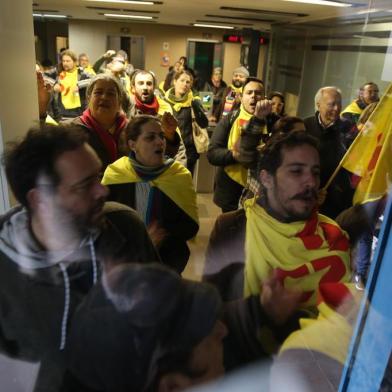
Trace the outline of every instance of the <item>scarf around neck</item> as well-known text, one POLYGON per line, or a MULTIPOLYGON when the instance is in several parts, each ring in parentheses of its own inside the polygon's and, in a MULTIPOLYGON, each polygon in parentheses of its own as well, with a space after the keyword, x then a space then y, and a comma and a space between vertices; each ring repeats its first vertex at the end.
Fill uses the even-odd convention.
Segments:
POLYGON ((174 92, 174 88, 171 88, 166 92, 165 97, 168 101, 173 107, 176 112, 180 111, 182 108, 186 107, 190 107, 194 98, 192 91, 180 98, 176 97, 174 92))
POLYGON ((137 110, 142 113, 145 114, 154 116, 157 115, 159 108, 159 103, 155 95, 153 96, 153 100, 151 104, 143 103, 135 94, 135 105, 137 110))
MULTIPOLYGON (((198 224, 198 209, 196 199, 196 193, 193 184, 192 177, 188 169, 178 162, 171 160, 171 164, 164 168, 161 173, 156 176, 152 179, 148 181, 152 187, 156 187, 170 199, 198 224)), ((123 157, 111 164, 106 168, 102 182, 103 185, 110 185, 142 182, 144 180, 137 174, 137 169, 142 176, 147 176, 151 173, 142 173, 143 168, 137 164, 137 168, 133 166, 135 160, 128 157, 123 157)))
POLYGON ((118 144, 120 135, 123 130, 126 126, 128 122, 126 116, 122 114, 118 114, 115 123, 115 130, 113 134, 103 128, 95 119, 92 115, 90 109, 86 109, 80 117, 81 120, 84 125, 96 133, 104 146, 110 158, 110 162, 114 162, 118 157, 118 144))
POLYGON ((146 166, 142 164, 136 160, 135 152, 131 151, 128 157, 130 161, 133 168, 142 181, 143 182, 147 182, 153 180, 159 176, 169 168, 173 163, 174 159, 170 158, 166 159, 162 165, 157 167, 152 167, 146 166))

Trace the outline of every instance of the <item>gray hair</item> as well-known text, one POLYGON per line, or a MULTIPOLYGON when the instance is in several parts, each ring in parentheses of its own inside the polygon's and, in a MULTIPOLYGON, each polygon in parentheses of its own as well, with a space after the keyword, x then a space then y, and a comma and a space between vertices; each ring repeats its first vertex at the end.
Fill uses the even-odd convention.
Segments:
POLYGON ((326 90, 333 90, 342 96, 342 92, 341 91, 338 87, 334 86, 323 86, 325 87, 321 87, 317 92, 314 99, 315 107, 316 112, 318 109, 318 104, 320 101, 323 95, 326 90))
POLYGON ((93 90, 96 83, 101 80, 113 83, 117 91, 120 103, 122 103, 126 94, 124 89, 120 81, 116 78, 110 75, 105 73, 101 73, 94 77, 90 82, 86 90, 86 94, 87 100, 89 100, 91 96, 93 90))

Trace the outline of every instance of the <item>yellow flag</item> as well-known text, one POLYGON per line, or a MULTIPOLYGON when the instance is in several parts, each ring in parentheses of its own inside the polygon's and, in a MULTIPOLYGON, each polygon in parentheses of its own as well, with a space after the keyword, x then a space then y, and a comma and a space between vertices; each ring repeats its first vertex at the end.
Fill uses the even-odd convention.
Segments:
POLYGON ((392 85, 391 84, 361 131, 343 158, 341 164, 342 167, 353 173, 361 178, 354 195, 353 204, 361 203, 367 200, 377 198, 383 195, 387 190, 391 181, 392 165, 392 85))

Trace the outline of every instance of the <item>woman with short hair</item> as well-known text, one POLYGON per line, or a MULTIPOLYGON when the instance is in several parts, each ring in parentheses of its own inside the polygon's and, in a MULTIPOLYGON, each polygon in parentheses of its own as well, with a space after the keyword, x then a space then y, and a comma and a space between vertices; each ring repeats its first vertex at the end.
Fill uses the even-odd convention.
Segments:
POLYGON ((107 74, 99 74, 90 82, 86 92, 88 106, 82 115, 68 122, 68 124, 80 126, 88 135, 88 142, 96 152, 105 167, 116 160, 121 156, 127 153, 127 151, 124 131, 128 121, 121 108, 125 93, 121 85, 117 79, 107 74))

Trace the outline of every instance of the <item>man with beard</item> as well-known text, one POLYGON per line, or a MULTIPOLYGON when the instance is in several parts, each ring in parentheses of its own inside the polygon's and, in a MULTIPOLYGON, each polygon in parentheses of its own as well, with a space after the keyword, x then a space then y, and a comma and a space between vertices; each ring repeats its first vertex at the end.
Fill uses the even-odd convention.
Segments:
POLYGON ((75 309, 92 287, 100 278, 102 270, 108 263, 112 264, 126 255, 130 261, 145 262, 157 260, 157 256, 144 226, 133 210, 119 204, 104 202, 109 191, 101 183, 102 165, 95 152, 86 142, 84 135, 73 128, 61 126, 53 127, 46 126, 41 129, 31 129, 20 143, 11 146, 5 155, 5 166, 8 181, 15 196, 21 205, 10 210, 0 218, 0 351, 11 357, 30 362, 40 362, 40 369, 34 391, 58 391, 64 369, 64 352, 67 342, 67 335, 75 309))
POLYGON ((53 89, 58 95, 57 102, 59 114, 62 118, 73 118, 81 115, 86 106, 85 93, 86 88, 92 75, 84 72, 83 68, 77 66, 77 58, 74 52, 65 49, 60 56, 60 72, 53 89))
POLYGON ((249 76, 249 72, 243 65, 233 70, 232 82, 225 90, 222 95, 222 102, 219 110, 216 114, 216 122, 228 115, 232 111, 239 107, 241 102, 241 97, 242 89, 246 81, 249 76))
POLYGON ((218 167, 215 178, 214 201, 224 212, 232 211, 237 209, 240 197, 247 180, 247 167, 241 164, 241 157, 239 153, 239 146, 240 136, 245 128, 248 133, 261 135, 266 124, 265 120, 270 111, 270 104, 266 101, 259 102, 264 98, 264 86, 261 80, 254 78, 248 78, 245 83, 243 88, 240 109, 232 112, 221 120, 216 127, 212 136, 207 154, 207 158, 211 164, 218 167), (256 113, 256 103, 258 108, 256 113))
POLYGON ((182 140, 180 132, 177 126, 177 122, 172 113, 172 108, 169 103, 155 94, 156 83, 156 79, 152 72, 141 70, 137 70, 132 74, 131 85, 131 89, 132 95, 130 108, 128 112, 128 117, 131 118, 138 115, 144 114, 156 116, 160 117, 166 141, 166 155, 177 160, 185 166, 186 164, 186 157, 185 146, 182 140))
POLYGON ((270 139, 262 149, 259 164, 259 176, 262 189, 261 196, 246 201, 243 209, 219 216, 211 234, 207 252, 204 279, 216 285, 226 300, 259 293, 263 283, 273 272, 286 288, 298 288, 304 292, 301 307, 309 311, 315 310, 316 300, 316 293, 319 283, 347 281, 350 277, 349 243, 346 235, 335 222, 317 212, 317 198, 320 181, 320 165, 317 141, 305 131, 294 131, 287 134, 280 133, 270 139))
POLYGON ((368 82, 360 87, 358 97, 352 102, 342 111, 341 116, 346 119, 350 121, 353 125, 357 124, 360 117, 364 109, 370 104, 375 103, 379 101, 379 90, 378 85, 372 82, 368 82))
MULTIPOLYGON (((320 150, 320 187, 323 188, 333 173, 357 134, 353 132, 350 121, 340 118, 342 97, 339 89, 335 87, 321 87, 315 95, 315 115, 307 118, 304 121, 306 129, 310 134, 319 140, 320 150)), ((330 186, 328 187, 325 200, 320 207, 320 212, 330 218, 335 219, 339 213, 348 208, 352 205, 352 199, 354 190, 351 186, 349 173, 342 168, 330 186)))

